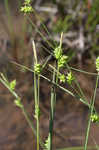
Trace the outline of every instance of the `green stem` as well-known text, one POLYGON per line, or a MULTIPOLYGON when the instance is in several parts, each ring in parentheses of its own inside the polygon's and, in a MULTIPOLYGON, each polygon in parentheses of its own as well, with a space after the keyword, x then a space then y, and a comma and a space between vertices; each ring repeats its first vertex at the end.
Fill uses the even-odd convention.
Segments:
MULTIPOLYGON (((39 20, 43 28, 46 32, 47 33, 49 38, 50 38, 51 40, 52 36, 48 30, 45 24, 44 24, 42 19, 41 18, 33 8, 33 12, 38 20, 39 20)), ((53 40, 55 45, 56 46, 57 46, 55 40, 53 40)))
MULTIPOLYGON (((29 116, 28 112, 26 110, 22 104, 22 108, 21 106, 20 108, 22 111, 27 121, 33 132, 36 137, 37 137, 37 133, 32 121, 29 116)), ((11 93, 16 99, 20 99, 20 97, 14 92, 16 91, 11 90, 7 81, 7 84, 6 81, 4 81, 0 76, 0 81, 11 93)), ((39 136, 39 141, 40 145, 44 150, 44 147, 45 149, 44 144, 40 138, 39 136)))
POLYGON ((98 84, 99 77, 99 73, 98 73, 96 81, 96 84, 94 92, 93 98, 91 102, 90 113, 90 117, 89 118, 87 130, 86 135, 85 143, 84 150, 87 150, 87 147, 89 134, 91 123, 91 115, 93 114, 94 108, 95 99, 96 95, 96 91, 98 84))
POLYGON ((71 69, 72 70, 86 74, 91 75, 97 76, 97 73, 93 73, 82 70, 80 70, 76 68, 70 67, 71 69))
POLYGON ((37 125, 36 123, 37 136, 37 150, 39 150, 39 117, 38 116, 37 109, 39 109, 38 102, 38 89, 37 83, 38 81, 37 76, 34 71, 34 88, 35 102, 35 114, 37 125))
POLYGON ((86 101, 87 101, 87 99, 84 94, 77 80, 75 78, 75 85, 76 83, 78 90, 79 88, 80 93, 79 91, 81 97, 86 101))
POLYGON ((34 71, 34 92, 35 104, 35 110, 36 108, 38 99, 37 92, 37 84, 36 73, 34 71))
POLYGON ((37 116, 37 150, 39 150, 39 118, 37 116))
MULTIPOLYGON (((21 108, 26 120, 27 120, 27 121, 33 132, 35 136, 36 137, 37 137, 37 133, 32 121, 30 118, 28 113, 24 107, 24 106, 21 108)), ((45 147, 43 142, 40 137, 39 135, 39 138, 38 143, 39 141, 38 146, 40 143, 41 148, 44 149, 45 147)))
MULTIPOLYGON (((53 128, 54 114, 55 110, 56 98, 56 94, 54 85, 52 85, 51 92, 51 106, 50 117, 49 130, 49 137, 48 150, 52 150, 52 146, 53 132, 53 128)), ((55 71, 54 69, 53 76, 53 82, 55 82, 55 78, 56 74, 55 76, 55 71)))
MULTIPOLYGON (((41 139, 39 135, 39 138, 36 136, 38 136, 35 128, 32 121, 31 120, 27 111, 26 112, 26 108, 25 110, 23 106, 22 108, 21 108, 26 120, 27 120, 27 121, 33 132, 36 138, 37 137, 38 139, 38 143, 39 142, 37 145, 39 146, 39 143, 41 147, 43 150, 45 148, 44 145, 43 141, 41 139)), ((39 128, 39 123, 38 126, 39 128)), ((38 147, 38 148, 39 148, 40 147, 38 147)))
MULTIPOLYGON (((46 80, 50 83, 54 85, 62 90, 75 98, 79 100, 84 104, 87 106, 89 107, 87 108, 90 108, 90 104, 86 101, 84 100, 79 96, 74 94, 70 91, 66 89, 58 84, 52 81, 46 77, 40 74, 40 77, 46 80)), ((35 72, 31 69, 27 67, 22 65, 15 62, 11 62, 14 64, 18 66, 31 72, 33 73, 35 72)))
POLYGON ((42 38, 43 40, 47 42, 47 43, 51 48, 55 48, 54 47, 51 43, 51 41, 50 43, 47 39, 46 41, 46 37, 41 33, 37 27, 28 16, 26 16, 28 20, 31 24, 36 30, 42 38))
POLYGON ((24 107, 22 107, 22 111, 25 117, 25 118, 27 121, 33 132, 36 137, 36 131, 32 122, 29 116, 29 115, 24 107))
MULTIPOLYGON (((77 92, 80 98, 81 97, 82 97, 84 101, 88 101, 87 100, 80 86, 78 81, 76 79, 76 77, 74 81, 76 85, 79 90, 79 92, 77 92)), ((69 71, 71 71, 71 68, 68 64, 66 65, 69 71)), ((75 89, 75 88, 74 87, 74 89, 75 89)))
MULTIPOLYGON (((39 130, 39 114, 37 114, 37 150, 39 150, 39 139, 40 135, 39 130)), ((37 103, 38 107, 39 110, 39 99, 40 87, 40 76, 38 74, 38 81, 37 79, 38 83, 38 95, 37 93, 38 97, 38 105, 37 103)))
POLYGON ((19 96, 9 87, 9 83, 6 83, 0 76, 0 81, 11 93, 16 99, 19 99, 19 96))

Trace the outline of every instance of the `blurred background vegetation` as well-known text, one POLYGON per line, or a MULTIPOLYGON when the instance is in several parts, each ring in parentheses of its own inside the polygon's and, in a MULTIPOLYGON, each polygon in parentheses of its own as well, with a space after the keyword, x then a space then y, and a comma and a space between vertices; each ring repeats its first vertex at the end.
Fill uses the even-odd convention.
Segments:
MULTIPOLYGON (((44 0, 32 0, 31 3, 36 13, 28 15, 30 16, 31 22, 20 12, 20 8, 22 5, 24 1, 16 0, 15 1, 11 0, 0 0, 1 14, 0 12, 1 23, 0 21, 1 31, 0 37, 1 39, 1 47, 4 47, 4 41, 7 40, 5 45, 9 50, 11 47, 11 56, 15 61, 19 62, 23 60, 29 63, 27 57, 25 58, 27 52, 26 47, 31 41, 32 38, 34 38, 39 48, 43 50, 44 51, 40 54, 45 53, 44 48, 50 49, 50 47, 47 43, 46 40, 53 41, 51 42, 56 41, 56 43, 59 43, 59 40, 61 32, 64 32, 63 42, 63 46, 64 52, 68 54, 72 60, 74 64, 74 62, 78 61, 77 62, 82 64, 85 63, 92 63, 99 54, 99 43, 98 45, 99 39, 99 11, 98 9, 99 5, 99 1, 97 0, 74 0, 76 1, 70 0, 50 0, 52 1, 44 0), (39 35, 37 30, 38 30, 43 34, 46 39, 45 42, 40 35, 39 35), (46 32, 43 25, 42 24, 46 26, 48 31, 46 32)), ((1 54, 2 52, 4 50, 1 50, 1 54)), ((1 56, 3 56, 2 53, 1 56)), ((7 52, 6 53, 8 56, 7 52)))

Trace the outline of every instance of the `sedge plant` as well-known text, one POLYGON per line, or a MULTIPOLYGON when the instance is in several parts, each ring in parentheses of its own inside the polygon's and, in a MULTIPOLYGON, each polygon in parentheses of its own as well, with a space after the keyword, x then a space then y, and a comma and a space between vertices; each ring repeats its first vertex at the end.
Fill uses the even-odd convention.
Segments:
MULTIPOLYGON (((42 66, 38 61, 37 53, 35 44, 34 39, 32 42, 34 58, 33 56, 34 67, 31 70, 30 68, 20 64, 13 62, 13 63, 21 68, 29 71, 33 73, 34 75, 34 92, 35 108, 35 112, 34 117, 36 120, 36 126, 35 128, 32 120, 31 122, 31 120, 28 113, 25 109, 20 96, 16 93, 15 89, 16 83, 16 79, 11 82, 9 82, 1 72, 0 77, 0 81, 11 93, 15 98, 14 102, 16 106, 20 108, 28 123, 32 130, 34 135, 35 135, 37 143, 37 150, 40 150, 40 146, 43 150, 53 150, 53 140, 54 122, 55 112, 57 105, 57 94, 56 89, 58 88, 62 90, 72 96, 77 100, 78 100, 89 108, 89 117, 87 131, 86 130, 85 144, 83 147, 79 147, 75 149, 82 149, 86 150, 89 149, 88 144, 88 140, 90 129, 91 123, 98 123, 99 121, 99 116, 97 112, 96 111, 94 104, 95 103, 96 91, 98 85, 99 75, 99 56, 96 60, 96 67, 97 73, 93 73, 85 72, 85 71, 70 67, 68 62, 69 58, 69 56, 63 54, 62 43, 63 33, 61 33, 60 41, 59 45, 52 46, 54 50, 51 54, 51 56, 53 56, 55 60, 54 65, 49 64, 50 56, 49 57, 42 66), (50 83, 51 87, 50 109, 49 128, 48 136, 46 140, 44 141, 43 142, 40 133, 40 79, 42 78, 46 80, 50 83), (89 103, 83 91, 80 86, 80 85, 75 76, 72 70, 77 71, 78 71, 83 73, 96 76, 96 84, 93 96, 91 98, 91 102, 89 103), (48 64, 51 73, 51 77, 49 78, 43 75, 43 70, 46 68, 44 67, 48 64), (61 83, 65 84, 69 84, 67 85, 73 90, 68 90, 68 89, 61 85, 61 83), (63 70, 66 70, 66 73, 63 73, 63 70)), ((31 5, 31 0, 25 0, 24 4, 25 5, 21 7, 21 11, 26 15, 30 13, 33 13, 34 11, 31 5)), ((43 38, 45 40, 46 40, 42 33, 41 34, 39 30, 37 30, 43 38)), ((32 25, 36 25, 33 22, 32 25)), ((64 148, 67 150, 70 148, 64 148)))
MULTIPOLYGON (((17 65, 23 69, 25 69, 34 73, 34 90, 35 108, 35 112, 34 116, 37 122, 37 124, 36 129, 33 124, 33 123, 30 119, 29 115, 25 109, 22 103, 21 99, 15 91, 16 80, 14 80, 11 82, 8 81, 2 73, 1 74, 0 78, 0 82, 10 91, 15 98, 15 102, 14 100, 15 105, 21 109, 25 117, 29 124, 32 129, 34 135, 36 136, 37 140, 37 148, 38 150, 40 149, 39 146, 40 146, 45 150, 45 149, 52 150, 53 128, 54 118, 56 103, 56 94, 57 94, 55 89, 58 88, 59 88, 70 95, 71 95, 82 102, 85 105, 89 108, 90 114, 86 136, 85 145, 85 150, 87 149, 87 145, 90 128, 91 122, 97 123, 98 121, 99 123, 99 116, 96 111, 94 105, 96 93, 96 91, 99 75, 97 74, 96 86, 95 89, 94 93, 93 98, 90 104, 84 99, 83 98, 81 94, 83 93, 78 94, 78 91, 76 95, 69 90, 65 88, 60 85, 60 82, 67 83, 71 86, 73 87, 73 82, 76 84, 74 75, 73 74, 69 69, 67 75, 62 74, 61 71, 61 67, 65 68, 64 67, 66 64, 67 66, 67 59, 64 61, 60 63, 59 63, 62 56, 64 55, 61 53, 60 52, 61 56, 56 59, 55 66, 51 66, 50 64, 51 69, 53 69, 53 75, 52 80, 47 78, 48 77, 44 76, 41 74, 44 68, 37 62, 37 58, 35 44, 33 40, 34 61, 34 69, 29 69, 28 67, 15 63, 17 65), (46 80, 50 83, 51 83, 51 107, 50 114, 49 131, 47 140, 42 142, 42 140, 40 136, 39 120, 40 116, 39 97, 40 90, 39 87, 40 82, 40 78, 44 78, 46 80), (59 65, 60 64, 62 65, 59 65)), ((99 69, 99 56, 96 60, 96 66, 97 72, 99 69)), ((55 48, 54 55, 56 55, 56 50, 55 48)), ((81 87, 80 89, 79 93, 81 91, 81 87)), ((59 48, 58 51, 60 50, 59 48)), ((65 57, 67 58, 69 57, 65 57)), ((77 90, 79 90, 78 88, 77 90)))

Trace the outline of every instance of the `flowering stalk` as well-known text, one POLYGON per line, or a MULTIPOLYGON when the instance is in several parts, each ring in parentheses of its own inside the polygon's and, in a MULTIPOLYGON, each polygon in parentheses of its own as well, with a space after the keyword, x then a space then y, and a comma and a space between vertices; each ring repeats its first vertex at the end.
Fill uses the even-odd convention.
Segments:
MULTIPOLYGON (((51 92, 51 103, 50 118, 49 129, 48 144, 48 150, 52 150, 52 146, 53 132, 54 117, 55 112, 56 100, 56 94, 55 87, 56 86, 52 85, 51 92)), ((54 51, 54 55, 57 61, 56 64, 56 70, 55 68, 53 74, 53 78, 52 82, 57 84, 58 83, 59 69, 60 69, 58 64, 58 60, 61 58, 62 54, 62 38, 63 34, 61 34, 60 44, 59 47, 57 47, 54 51), (57 73, 56 75, 56 71, 57 69, 57 73)))
POLYGON ((34 88, 35 102, 35 113, 34 117, 35 117, 37 124, 37 150, 39 150, 39 139, 40 135, 39 130, 39 119, 40 115, 39 100, 39 91, 40 93, 39 89, 40 85, 39 86, 40 80, 40 74, 42 69, 40 64, 38 64, 37 59, 36 50, 34 41, 32 42, 33 46, 34 58, 34 88))
POLYGON ((91 124, 91 120, 93 122, 97 122, 99 118, 98 119, 98 115, 97 117, 95 113, 93 116, 94 110, 94 106, 96 94, 97 86, 98 88, 99 74, 99 56, 96 60, 96 69, 98 73, 96 81, 96 84, 94 92, 93 98, 91 102, 90 111, 90 115, 89 119, 88 124, 86 135, 85 143, 84 150, 87 150, 87 148, 89 133, 91 124))
MULTIPOLYGON (((0 76, 1 74, 0 81, 11 93, 15 98, 14 102, 16 106, 20 108, 22 111, 26 119, 34 134, 36 137, 36 131, 34 127, 33 123, 30 118, 28 113, 25 109, 21 101, 21 99, 15 91, 16 81, 17 80, 14 80, 10 82, 6 79, 2 73, 1 72, 0 76)), ((43 148, 43 143, 40 139, 40 143, 43 148)))

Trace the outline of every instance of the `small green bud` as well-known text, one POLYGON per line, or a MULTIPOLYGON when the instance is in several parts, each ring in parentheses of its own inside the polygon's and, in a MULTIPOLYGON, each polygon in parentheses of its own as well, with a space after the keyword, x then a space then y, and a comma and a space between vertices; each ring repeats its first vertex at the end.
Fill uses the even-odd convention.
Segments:
POLYGON ((75 78, 74 77, 71 71, 69 74, 68 72, 66 79, 67 79, 67 83, 71 85, 75 78))
POLYGON ((25 5, 21 7, 20 10, 22 12, 26 14, 26 13, 30 13, 33 12, 33 9, 30 3, 32 1, 30 0, 25 0, 24 4, 25 5))
POLYGON ((55 58, 58 59, 62 56, 62 48, 59 46, 55 48, 54 53, 55 58))
POLYGON ((59 75, 60 82, 66 83, 64 82, 66 82, 66 78, 64 74, 60 74, 62 75, 59 75))
POLYGON ((44 145, 46 149, 47 150, 48 150, 49 145, 48 147, 48 145, 50 141, 50 136, 49 134, 46 140, 45 139, 45 144, 44 145))
POLYGON ((91 114, 91 120, 94 124, 95 123, 99 122, 99 116, 97 114, 93 114, 92 116, 91 114))
POLYGON ((96 60, 96 69, 98 73, 99 71, 99 55, 96 60))
POLYGON ((33 12, 33 10, 32 6, 28 5, 30 6, 26 5, 22 7, 21 7, 20 11, 24 13, 29 13, 33 12))
POLYGON ((38 104, 35 108, 35 116, 34 114, 35 119, 39 118, 41 113, 40 112, 40 111, 38 104))
POLYGON ((63 57, 62 55, 58 61, 58 67, 60 68, 65 67, 65 66, 67 62, 68 56, 63 55, 63 57))
POLYGON ((35 64, 34 66, 34 70, 36 74, 40 74, 42 70, 41 64, 35 64))
POLYGON ((12 80, 14 81, 11 81, 9 87, 10 85, 11 90, 14 90, 16 85, 16 80, 12 80))
POLYGON ((23 106, 21 102, 20 97, 18 100, 17 98, 14 102, 16 106, 22 108, 23 106))

